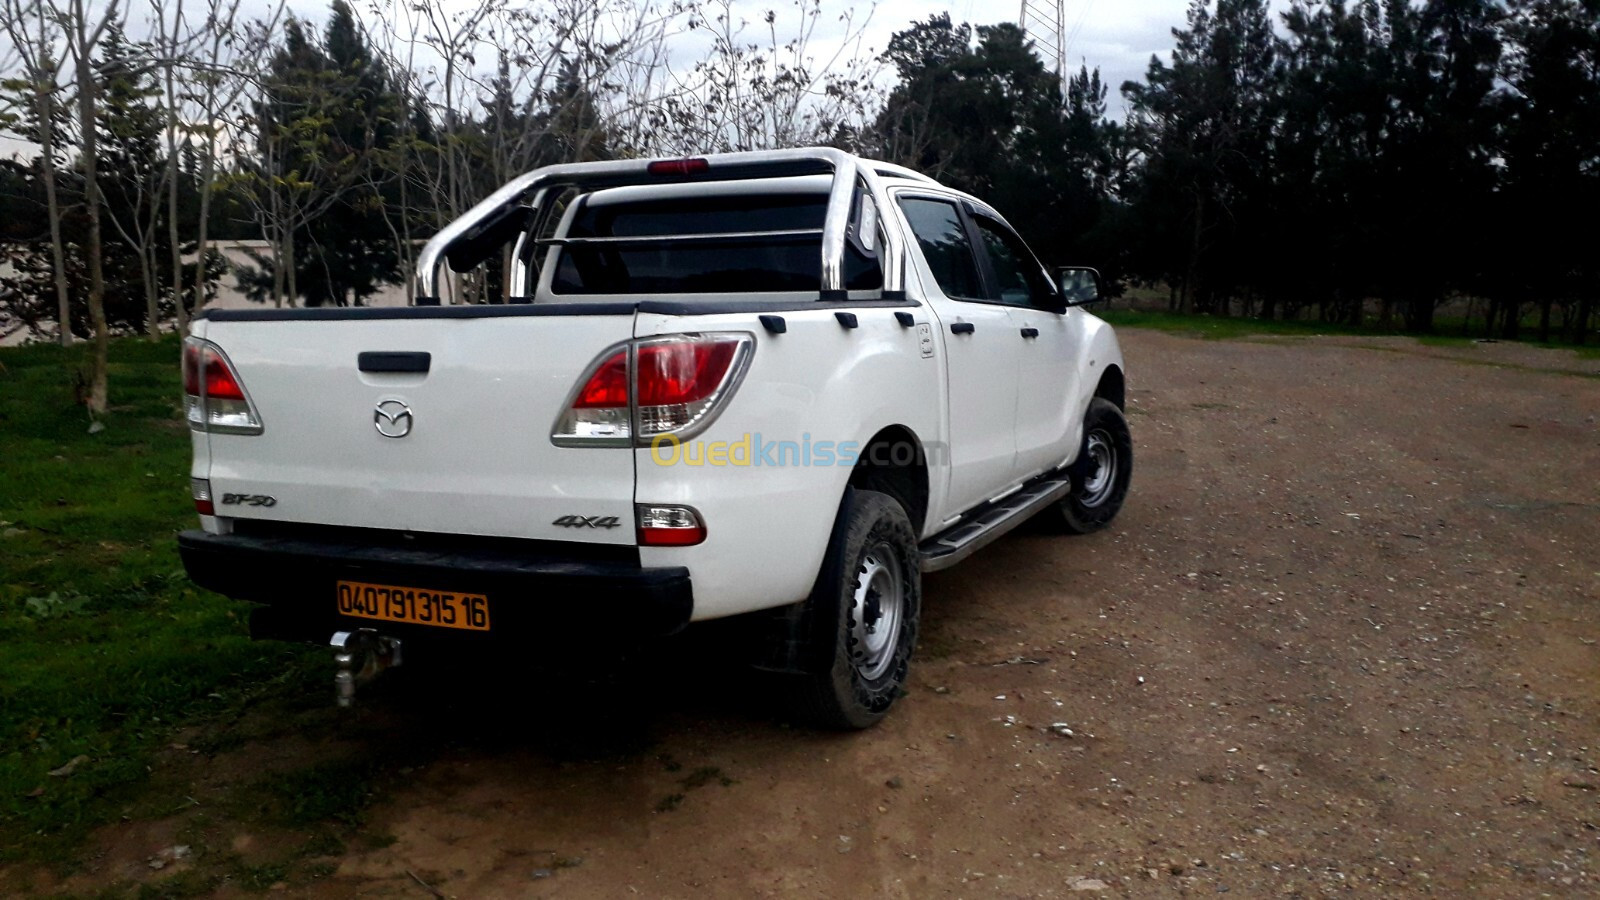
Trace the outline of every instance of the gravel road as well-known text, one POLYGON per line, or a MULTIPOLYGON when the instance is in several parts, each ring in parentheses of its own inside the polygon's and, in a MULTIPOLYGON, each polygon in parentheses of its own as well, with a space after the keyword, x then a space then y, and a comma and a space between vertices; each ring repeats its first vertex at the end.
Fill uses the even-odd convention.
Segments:
MULTIPOLYGON (((1124 334, 1137 462, 1129 505, 1110 531, 1079 539, 1027 527, 925 585, 924 631, 909 694, 883 726, 859 735, 824 735, 786 727, 763 711, 760 683, 692 662, 715 653, 714 641, 677 649, 624 681, 519 688, 505 681, 452 688, 480 692, 472 713, 418 711, 434 702, 399 683, 384 688, 364 718, 322 738, 304 726, 255 746, 186 758, 200 791, 238 777, 244 767, 315 759, 413 740, 423 748, 416 765, 389 772, 361 833, 325 860, 326 877, 279 885, 288 895, 429 897, 976 897, 1399 894, 1590 897, 1600 890, 1600 423, 1600 361, 1505 343, 1430 348, 1405 339, 1271 338, 1218 343, 1131 329, 1124 334)), ((104 836, 91 877, 106 883, 168 838, 148 828, 104 836)), ((281 841, 240 818, 210 830, 209 840, 244 854, 281 841)))

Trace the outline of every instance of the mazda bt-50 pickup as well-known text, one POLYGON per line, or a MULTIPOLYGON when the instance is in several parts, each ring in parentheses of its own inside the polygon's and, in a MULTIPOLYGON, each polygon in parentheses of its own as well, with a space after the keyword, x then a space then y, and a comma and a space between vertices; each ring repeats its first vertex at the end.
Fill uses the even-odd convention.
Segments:
POLYGON ((795 714, 823 727, 864 728, 881 718, 903 691, 922 613, 921 573, 945 569, 1036 514, 1080 534, 1106 526, 1125 500, 1132 466, 1123 359, 1113 329, 1081 307, 1099 296, 1092 269, 1046 270, 996 209, 920 174, 825 147, 673 159, 593 162, 540 168, 507 184, 432 238, 419 257, 414 307, 215 310, 198 317, 182 351, 187 415, 193 438, 192 487, 202 528, 179 535, 183 564, 198 585, 261 605, 251 617, 255 637, 336 643, 344 700, 360 672, 453 640, 492 653, 537 642, 600 647, 735 616, 746 626, 719 631, 758 667, 780 673, 795 714), (482 302, 492 269, 507 285, 482 302))

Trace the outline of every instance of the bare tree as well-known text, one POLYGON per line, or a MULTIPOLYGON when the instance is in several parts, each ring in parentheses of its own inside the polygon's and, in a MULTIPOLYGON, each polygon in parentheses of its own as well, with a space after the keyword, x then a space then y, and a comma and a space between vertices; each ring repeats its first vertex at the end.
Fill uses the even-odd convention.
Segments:
MULTIPOLYGON (((179 136, 181 116, 181 99, 178 88, 178 74, 186 59, 189 42, 196 36, 189 32, 183 0, 151 0, 150 19, 153 29, 152 42, 160 59, 162 89, 164 102, 163 131, 166 154, 165 170, 167 237, 169 248, 173 298, 177 326, 180 333, 187 333, 187 313, 183 292, 182 244, 180 238, 179 173, 179 136)), ((197 292, 204 279, 203 256, 196 280, 197 292)))
POLYGON ((104 305, 104 272, 101 200, 98 181, 96 131, 97 84, 92 56, 109 26, 122 20, 115 0, 96 10, 90 0, 66 0, 65 8, 56 12, 62 17, 68 51, 73 61, 76 78, 82 174, 88 231, 87 242, 87 260, 90 278, 88 302, 94 340, 88 399, 90 416, 101 417, 107 411, 109 330, 104 305))
POLYGON ((399 100, 395 146, 383 152, 385 157, 380 164, 369 169, 367 186, 380 197, 392 186, 396 202, 381 202, 378 207, 394 244, 408 307, 416 303, 414 229, 416 217, 411 202, 412 192, 426 184, 417 156, 424 149, 417 122, 418 117, 426 115, 424 96, 426 88, 416 68, 417 41, 412 37, 418 33, 422 5, 402 3, 390 8, 378 0, 369 8, 376 25, 367 35, 373 50, 393 80, 393 89, 399 100))
POLYGON ((863 52, 864 36, 872 11, 858 21, 854 9, 836 17, 842 32, 831 52, 823 49, 819 28, 824 22, 821 0, 791 0, 796 21, 781 29, 779 12, 770 8, 760 13, 759 39, 746 36, 753 23, 738 16, 733 0, 716 0, 692 19, 693 28, 704 32, 711 45, 703 58, 681 73, 668 71, 671 87, 656 104, 651 128, 639 150, 649 153, 757 150, 836 142, 860 132, 881 98, 877 82, 881 64, 871 51, 863 52))
POLYGON ((117 165, 100 187, 103 220, 111 224, 113 233, 137 256, 145 309, 145 332, 151 341, 159 337, 161 320, 159 271, 156 257, 163 207, 161 199, 175 173, 171 160, 158 157, 152 133, 160 120, 171 118, 167 109, 157 102, 158 91, 151 80, 164 48, 153 44, 130 45, 123 40, 119 29, 113 28, 97 67, 100 115, 99 125, 106 128, 106 151, 117 165))
MULTIPOLYGON (((273 298, 276 306, 298 302, 297 233, 347 197, 348 192, 367 183, 370 170, 377 162, 369 133, 366 146, 349 146, 336 140, 326 127, 340 109, 349 104, 359 87, 348 73, 319 69, 314 79, 298 80, 285 74, 296 64, 280 50, 281 72, 266 60, 252 81, 247 110, 241 110, 232 137, 232 155, 239 163, 225 181, 228 188, 247 208, 273 250, 273 298)), ((287 26, 304 36, 306 25, 290 17, 287 26)), ((307 47, 315 46, 301 37, 307 47)))
POLYGON ((205 301, 206 268, 210 253, 209 230, 212 206, 218 182, 218 169, 232 135, 240 131, 240 99, 260 81, 260 70, 272 37, 285 9, 281 0, 267 10, 264 16, 247 22, 241 15, 241 0, 198 0, 198 16, 190 20, 183 5, 197 0, 152 0, 162 20, 171 6, 172 25, 163 29, 162 44, 171 48, 171 64, 164 67, 164 85, 168 107, 167 138, 171 176, 168 187, 169 217, 173 255, 173 286, 179 329, 186 332, 190 313, 182 286, 182 247, 178 238, 177 164, 180 157, 180 143, 195 150, 199 164, 196 182, 198 208, 194 240, 193 302, 197 308, 205 301))
POLYGON ((71 312, 61 220, 62 212, 57 179, 57 146, 56 121, 62 107, 60 78, 65 58, 57 58, 55 51, 63 37, 56 18, 43 0, 0 0, 0 18, 12 42, 27 88, 31 115, 36 123, 35 137, 40 145, 39 163, 46 199, 51 239, 51 250, 58 307, 57 317, 59 342, 66 347, 72 343, 71 312))
MULTIPOLYGON (((405 162, 404 190, 419 187, 436 228, 461 214, 486 191, 524 171, 545 163, 609 154, 610 109, 643 110, 651 101, 640 92, 656 86, 638 74, 655 68, 664 58, 664 42, 676 23, 687 19, 689 6, 682 0, 657 3, 646 0, 555 0, 547 5, 510 8, 485 0, 474 6, 450 8, 438 3, 411 4, 374 0, 370 10, 376 33, 373 43, 389 59, 391 71, 409 73, 406 93, 426 104, 420 111, 436 130, 431 146, 409 143, 416 155, 405 162), (417 59, 433 60, 418 72, 417 59)), ((454 284, 452 294, 473 303, 485 300, 485 285, 474 278, 454 284)), ((502 278, 500 299, 505 299, 510 283, 502 278)), ((410 245, 403 249, 409 267, 410 245)), ((501 266, 509 265, 509 248, 501 266)))

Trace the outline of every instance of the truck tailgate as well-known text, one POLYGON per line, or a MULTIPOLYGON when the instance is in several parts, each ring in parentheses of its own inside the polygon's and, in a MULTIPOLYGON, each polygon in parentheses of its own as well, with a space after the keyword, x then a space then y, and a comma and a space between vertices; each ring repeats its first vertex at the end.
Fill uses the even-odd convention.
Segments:
POLYGON ((634 453, 628 448, 565 448, 552 445, 550 431, 580 376, 604 349, 632 337, 632 310, 606 310, 599 314, 551 315, 530 306, 523 315, 501 306, 499 315, 430 317, 420 308, 389 317, 374 309, 335 317, 214 316, 195 332, 219 346, 233 364, 263 423, 261 435, 209 433, 209 477, 219 516, 358 527, 618 544, 633 544, 634 453), (358 363, 362 353, 402 355, 369 356, 365 372, 358 363), (420 367, 425 353, 427 371, 377 371, 420 367), (229 502, 229 494, 255 499, 229 502))

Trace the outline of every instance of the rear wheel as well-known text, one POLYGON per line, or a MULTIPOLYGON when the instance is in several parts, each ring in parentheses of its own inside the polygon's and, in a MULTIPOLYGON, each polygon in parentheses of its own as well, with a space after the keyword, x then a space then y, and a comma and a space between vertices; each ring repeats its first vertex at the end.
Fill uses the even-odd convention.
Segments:
POLYGON ((846 730, 867 728, 882 718, 903 689, 920 619, 920 561, 915 534, 904 508, 891 497, 877 492, 852 490, 846 499, 819 578, 809 601, 815 654, 811 673, 796 677, 792 697, 795 715, 818 727, 846 730))
POLYGON ((1130 484, 1133 460, 1131 436, 1123 413, 1114 403, 1099 397, 1092 399, 1085 418, 1083 443, 1077 461, 1068 469, 1072 482, 1072 492, 1056 504, 1068 532, 1083 534, 1097 530, 1110 523, 1120 510, 1130 484))

